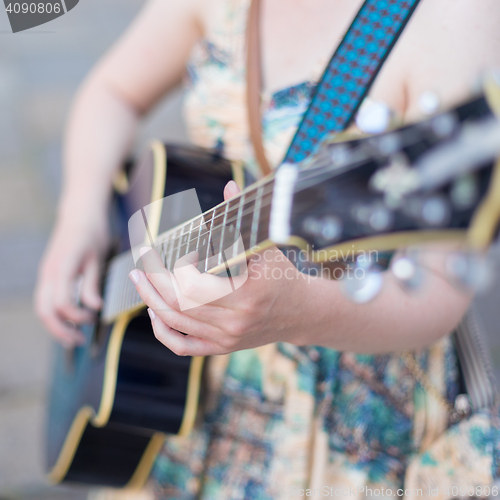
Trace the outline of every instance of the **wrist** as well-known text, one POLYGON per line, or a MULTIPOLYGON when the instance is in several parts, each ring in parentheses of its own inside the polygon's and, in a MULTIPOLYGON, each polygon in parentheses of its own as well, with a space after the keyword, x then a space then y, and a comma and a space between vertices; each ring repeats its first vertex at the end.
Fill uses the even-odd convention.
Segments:
POLYGON ((105 196, 99 196, 91 191, 78 190, 77 192, 73 192, 67 191, 62 194, 57 211, 57 220, 59 224, 66 225, 68 224, 82 226, 94 226, 98 227, 107 225, 107 219, 109 203, 109 197, 105 196))
POLYGON ((335 349, 344 325, 346 312, 343 307, 344 301, 342 294, 336 281, 304 275, 299 281, 298 295, 301 306, 296 308, 297 313, 297 327, 295 336, 289 342, 297 346, 318 345, 335 349))
POLYGON ((56 231, 61 232, 65 234, 72 233, 76 231, 82 233, 91 233, 97 238, 102 238, 106 236, 108 231, 109 222, 108 218, 107 207, 87 205, 82 203, 77 204, 60 204, 56 221, 56 231))

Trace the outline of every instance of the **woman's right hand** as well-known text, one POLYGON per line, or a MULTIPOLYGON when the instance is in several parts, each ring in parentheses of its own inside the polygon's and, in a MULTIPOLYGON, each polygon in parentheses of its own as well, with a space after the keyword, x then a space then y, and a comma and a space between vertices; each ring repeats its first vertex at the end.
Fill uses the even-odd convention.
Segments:
POLYGON ((60 206, 60 216, 40 266, 35 295, 35 306, 38 315, 46 327, 60 342, 69 347, 82 342, 84 338, 76 326, 93 319, 102 302, 99 291, 99 275, 109 240, 106 209, 113 178, 130 151, 140 116, 148 112, 165 94, 182 80, 193 45, 203 34, 200 10, 203 3, 199 0, 151 0, 124 35, 94 69, 78 91, 67 123, 63 162, 65 168, 63 196, 60 206), (78 304, 76 298, 76 288, 80 275, 83 279, 78 304), (81 213, 87 214, 83 223, 81 213))
POLYGON ((63 345, 68 348, 83 344, 85 339, 77 326, 95 320, 96 313, 102 305, 99 283, 102 264, 109 245, 109 234, 106 214, 101 217, 92 217, 84 222, 67 220, 58 222, 53 232, 39 268, 38 280, 35 290, 35 307, 37 314, 50 333, 63 345))

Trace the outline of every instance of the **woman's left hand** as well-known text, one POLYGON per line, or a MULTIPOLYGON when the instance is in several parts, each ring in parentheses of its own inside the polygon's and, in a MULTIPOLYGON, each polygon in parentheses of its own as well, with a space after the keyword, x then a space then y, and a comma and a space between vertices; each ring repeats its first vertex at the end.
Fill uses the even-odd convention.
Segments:
MULTIPOLYGON (((224 354, 280 341, 302 344, 301 337, 307 329, 308 320, 305 308, 307 281, 275 246, 249 258, 247 265, 247 275, 233 278, 222 278, 206 273, 200 273, 196 267, 197 254, 191 253, 176 262, 174 273, 170 273, 164 266, 158 254, 153 249, 142 255, 145 271, 135 270, 129 274, 139 294, 148 307, 156 338, 178 355, 201 356, 224 354), (185 304, 202 304, 195 307, 186 307, 185 304), (210 299, 214 297, 222 297, 215 300, 210 299), (232 293, 226 292, 236 288, 232 293)), ((239 193, 237 185, 231 181, 225 188, 224 195, 226 200, 239 193)))

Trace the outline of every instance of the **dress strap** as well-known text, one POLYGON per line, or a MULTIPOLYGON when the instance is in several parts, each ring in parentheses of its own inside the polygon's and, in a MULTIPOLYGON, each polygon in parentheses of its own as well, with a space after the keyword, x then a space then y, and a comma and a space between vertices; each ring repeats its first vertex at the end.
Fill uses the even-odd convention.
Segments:
POLYGON ((310 155, 323 138, 329 134, 342 132, 348 127, 371 87, 384 63, 412 15, 420 0, 366 0, 331 59, 318 85, 307 110, 285 157, 284 162, 296 163, 303 160, 310 155))

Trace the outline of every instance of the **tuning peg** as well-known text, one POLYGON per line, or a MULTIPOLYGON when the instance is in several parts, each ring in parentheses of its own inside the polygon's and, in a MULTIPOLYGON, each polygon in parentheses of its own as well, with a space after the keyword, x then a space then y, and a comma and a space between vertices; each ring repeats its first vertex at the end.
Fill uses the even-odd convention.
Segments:
POLYGON ((331 146, 330 154, 330 158, 332 162, 334 167, 340 167, 348 163, 351 158, 351 154, 349 150, 346 146, 339 144, 335 144, 331 146))
POLYGON ((486 291, 493 285, 496 272, 496 267, 491 257, 474 252, 457 252, 448 256, 446 260, 446 273, 449 278, 460 286, 469 290, 475 293, 480 293, 486 291))
POLYGON ((375 298, 381 291, 383 283, 383 278, 381 273, 366 256, 361 256, 356 259, 354 266, 347 266, 346 272, 344 273, 344 277, 341 281, 343 294, 352 301, 358 304, 364 304, 369 302, 375 298))
POLYGON ((389 230, 394 225, 394 214, 387 206, 380 202, 381 203, 375 203, 371 205, 361 205, 354 208, 352 212, 353 218, 359 223, 369 227, 373 232, 380 232, 389 230))
POLYGON ((385 156, 395 155, 399 153, 402 147, 401 138, 397 133, 390 133, 384 135, 377 139, 377 147, 381 154, 385 156))
POLYGON ((416 252, 413 252, 397 257, 391 261, 390 269, 396 279, 405 289, 414 290, 421 286, 424 277, 424 273, 422 268, 418 262, 416 252))
POLYGON ((465 210, 474 206, 480 195, 479 181, 476 175, 470 174, 469 175, 465 175, 457 179, 453 184, 450 191, 450 198, 454 206, 460 210, 465 210))
POLYGON ((435 135, 439 138, 446 138, 450 136, 455 130, 457 126, 458 122, 457 117, 452 113, 444 113, 446 114, 439 115, 432 119, 431 124, 431 128, 435 135))
POLYGON ((325 243, 331 243, 337 241, 342 235, 343 227, 341 219, 332 215, 328 215, 320 218, 314 217, 306 217, 302 224, 303 228, 306 233, 318 238, 325 243))
POLYGON ((369 182, 370 187, 376 191, 383 193, 385 205, 392 209, 400 207, 404 196, 409 192, 413 191, 418 180, 415 176, 415 172, 410 167, 410 162, 404 153, 397 153, 390 156, 389 162, 387 166, 376 171, 373 175, 369 182))
POLYGON ((442 194, 426 197, 416 197, 408 199, 403 208, 403 210, 406 215, 415 219, 421 224, 428 227, 443 227, 449 222, 452 212, 449 200, 442 194))
POLYGON ((360 131, 369 134, 378 134, 387 130, 391 122, 392 113, 389 107, 383 103, 376 101, 366 99, 356 115, 355 122, 360 131))
POLYGON ((440 102, 439 96, 435 93, 431 91, 427 91, 422 93, 418 99, 418 106, 421 112, 426 115, 432 115, 438 112, 441 103, 440 102))

